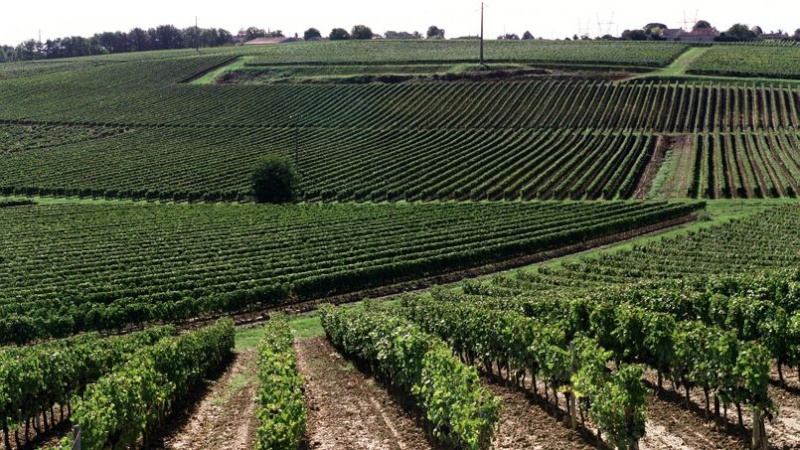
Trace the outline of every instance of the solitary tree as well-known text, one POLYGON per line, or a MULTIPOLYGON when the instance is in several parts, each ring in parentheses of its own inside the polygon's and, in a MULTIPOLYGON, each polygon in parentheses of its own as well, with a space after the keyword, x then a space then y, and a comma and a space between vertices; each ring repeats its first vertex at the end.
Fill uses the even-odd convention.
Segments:
POLYGON ((428 28, 426 36, 430 39, 431 38, 444 38, 445 36, 445 30, 441 29, 434 25, 433 25, 428 28))
POLYGON ((655 22, 657 23, 649 23, 642 29, 647 32, 651 31, 655 28, 657 28, 663 30, 669 29, 668 28, 665 24, 655 22))
POLYGON ((351 34, 351 38, 359 40, 369 40, 373 38, 373 34, 372 30, 368 27, 364 25, 355 25, 352 29, 351 34))
POLYGON ((700 20, 694 25, 693 29, 695 30, 704 29, 708 29, 712 28, 711 24, 708 22, 704 20, 700 20))
POLYGON ((747 25, 743 24, 734 24, 731 28, 724 32, 722 36, 723 40, 736 41, 751 41, 756 39, 756 33, 749 29, 747 25))
POLYGON ((299 182, 297 174, 291 162, 284 158, 277 156, 269 156, 260 162, 254 171, 251 177, 251 184, 253 191, 253 195, 257 203, 283 203, 295 201, 297 197, 299 189, 299 182))
POLYGON ((625 30, 622 34, 620 38, 624 40, 643 41, 648 40, 648 34, 643 30, 634 29, 636 30, 625 30))
POLYGON ((534 38, 530 31, 526 31, 523 35, 522 40, 533 40, 534 38))
POLYGON ((322 37, 320 31, 314 27, 310 28, 304 32, 304 40, 308 41, 315 40, 320 40, 322 37))
POLYGON ((267 36, 266 35, 266 30, 255 27, 249 27, 245 32, 245 38, 247 41, 267 36))
POLYGON ((331 32, 329 36, 330 41, 342 40, 346 40, 350 38, 350 36, 348 32, 344 29, 340 28, 334 28, 331 32))
POLYGON ((648 23, 643 29, 649 39, 654 40, 663 40, 663 32, 669 28, 666 25, 661 23, 648 23))

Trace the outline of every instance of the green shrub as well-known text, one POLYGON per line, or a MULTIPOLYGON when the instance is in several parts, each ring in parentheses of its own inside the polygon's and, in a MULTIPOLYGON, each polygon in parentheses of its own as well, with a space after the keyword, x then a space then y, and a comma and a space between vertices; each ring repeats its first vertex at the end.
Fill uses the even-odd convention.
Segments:
POLYGON ((276 156, 270 156, 261 161, 254 171, 251 178, 251 183, 255 200, 259 203, 285 203, 295 201, 299 192, 299 183, 298 176, 291 162, 283 158, 276 156))

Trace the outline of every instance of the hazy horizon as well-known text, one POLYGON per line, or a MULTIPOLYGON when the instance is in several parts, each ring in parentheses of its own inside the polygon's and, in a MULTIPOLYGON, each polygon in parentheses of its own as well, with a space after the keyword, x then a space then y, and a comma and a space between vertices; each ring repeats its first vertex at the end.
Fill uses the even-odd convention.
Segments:
MULTIPOLYGON (((40 30, 42 40, 75 35, 88 36, 105 31, 127 31, 135 27, 148 28, 169 23, 180 28, 193 26, 197 15, 201 27, 225 28, 235 34, 239 29, 251 26, 282 31, 288 36, 299 34, 310 27, 318 28, 325 37, 334 26, 348 29, 357 24, 363 24, 382 34, 389 30, 424 33, 431 24, 445 29, 448 38, 478 34, 480 2, 447 0, 433 1, 409 0, 400 4, 378 4, 361 0, 343 0, 338 2, 274 3, 238 4, 232 7, 221 7, 218 2, 199 0, 190 5, 142 0, 134 4, 114 4, 114 10, 107 9, 108 3, 91 0, 77 0, 68 3, 45 0, 34 8, 14 3, 3 8, 4 23, 0 27, 0 44, 15 45, 27 39, 38 39, 40 30)), ((536 37, 561 38, 588 31, 591 36, 608 32, 616 36, 626 29, 640 28, 648 22, 661 22, 671 27, 683 27, 684 13, 688 20, 704 19, 723 31, 735 23, 761 26, 765 32, 781 29, 792 34, 800 25, 800 4, 770 2, 757 9, 718 0, 695 2, 682 1, 669 4, 649 4, 645 7, 631 0, 578 0, 568 5, 556 1, 545 5, 507 0, 486 1, 486 37, 494 38, 507 32, 520 34, 530 30, 536 37)))

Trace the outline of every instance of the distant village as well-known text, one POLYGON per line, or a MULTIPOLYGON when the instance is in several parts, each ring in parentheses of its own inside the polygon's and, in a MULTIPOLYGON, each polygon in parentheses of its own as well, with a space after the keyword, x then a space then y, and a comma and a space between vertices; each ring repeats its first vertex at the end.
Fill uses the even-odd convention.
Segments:
MULTIPOLYGON (((763 31, 761 27, 757 26, 750 27, 741 23, 731 26, 728 30, 721 32, 707 21, 700 20, 689 30, 682 28, 670 28, 660 23, 651 23, 641 29, 633 30, 625 30, 619 38, 625 40, 660 40, 705 43, 720 42, 742 42, 764 40, 782 41, 787 40, 800 40, 800 29, 796 30, 794 34, 790 36, 787 32, 780 30, 767 33, 763 31)), ((615 39, 611 36, 606 35, 603 39, 615 39)))

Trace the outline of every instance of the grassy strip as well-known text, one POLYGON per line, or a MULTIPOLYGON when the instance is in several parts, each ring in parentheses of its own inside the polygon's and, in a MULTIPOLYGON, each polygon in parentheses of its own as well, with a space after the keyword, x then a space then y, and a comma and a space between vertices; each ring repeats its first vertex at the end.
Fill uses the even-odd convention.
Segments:
POLYGON ((197 85, 209 85, 213 84, 217 78, 226 73, 244 68, 248 61, 252 59, 252 56, 243 56, 230 61, 208 72, 197 78, 190 80, 188 84, 197 85))

